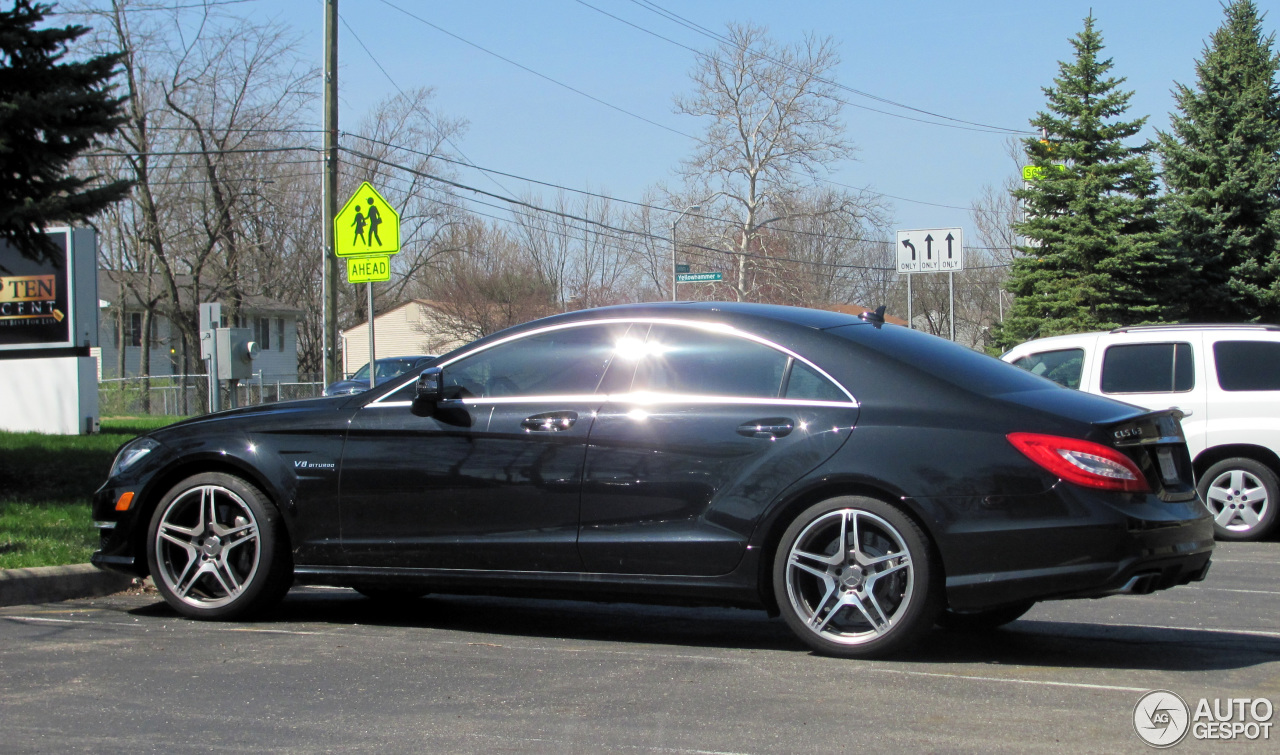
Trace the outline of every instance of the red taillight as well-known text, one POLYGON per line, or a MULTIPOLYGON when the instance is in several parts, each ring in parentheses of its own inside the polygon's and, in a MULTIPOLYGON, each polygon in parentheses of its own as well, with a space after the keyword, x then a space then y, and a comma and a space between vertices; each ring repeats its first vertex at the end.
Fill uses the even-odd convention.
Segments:
POLYGON ((1145 477, 1132 460, 1113 448, 1085 440, 1032 433, 1012 433, 1006 436, 1013 446, 1041 467, 1068 482, 1097 489, 1131 492, 1149 492, 1150 488, 1145 477))

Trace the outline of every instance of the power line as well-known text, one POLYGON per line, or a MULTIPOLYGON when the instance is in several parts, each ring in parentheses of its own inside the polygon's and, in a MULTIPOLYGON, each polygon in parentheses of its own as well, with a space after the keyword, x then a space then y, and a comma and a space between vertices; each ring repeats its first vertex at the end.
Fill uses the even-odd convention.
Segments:
POLYGON ((137 152, 120 150, 114 150, 104 153, 83 153, 81 157, 122 157, 185 156, 201 156, 215 154, 239 154, 272 153, 296 151, 312 151, 319 152, 319 148, 307 146, 295 146, 291 147, 253 148, 237 148, 221 150, 156 151, 137 152))
MULTIPOLYGON (((409 98, 373 53, 364 43, 360 37, 340 13, 338 18, 374 64, 383 74, 405 101, 409 103, 409 98)), ((470 164, 470 160, 456 144, 445 135, 441 138, 467 162, 462 164, 470 164)), ((492 182, 504 191, 513 196, 512 192, 495 179, 485 174, 492 182)), ((427 114, 419 112, 425 116, 427 114)))
MULTIPOLYGON (((674 209, 611 196, 530 178, 473 164, 462 163, 442 156, 392 144, 392 143, 354 133, 343 132, 343 136, 351 137, 371 142, 376 144, 449 163, 462 165, 487 173, 491 173, 547 187, 617 203, 668 213, 676 213, 674 209)), ((897 242, 859 237, 837 236, 799 229, 770 227, 775 232, 859 243, 868 243, 892 246, 897 242)), ((688 216, 712 222, 728 224, 736 220, 689 212, 688 216)), ((995 248, 971 246, 967 248, 995 251, 995 248)), ((854 187, 836 182, 830 182, 843 187, 858 190, 854 187)), ((935 205, 943 207, 953 207, 948 205, 935 205)), ((954 209, 969 209, 956 207, 954 209)))
MULTIPOLYGON (((817 77, 816 80, 862 97, 933 117, 1003 133, 1034 135, 1036 132, 1020 129, 1016 129, 960 119, 912 106, 850 87, 833 80, 817 77)), ((691 21, 648 0, 630 0, 633 4, 667 19, 692 31, 722 43, 730 43, 729 39, 713 31, 691 21)), ((784 62, 756 53, 765 59, 779 65, 797 70, 784 62)))
MULTIPOLYGON (((556 210, 552 210, 521 200, 507 198, 481 189, 463 184, 347 148, 339 148, 350 154, 459 189, 474 192, 495 199, 535 211, 554 215, 618 233, 669 243, 672 239, 644 231, 617 227, 606 223, 556 210)), ((696 244, 687 244, 686 247, 701 249, 710 252, 780 262, 792 262, 838 268, 882 270, 892 270, 893 268, 818 262, 782 257, 772 257, 739 250, 728 251, 696 244)), ((861 240, 869 243, 894 244, 887 241, 861 240)), ((841 237, 826 237, 834 239, 841 237)))
MULTIPOLYGON (((636 118, 647 123, 696 141, 700 140, 692 135, 674 129, 602 100, 514 61, 463 38, 436 25, 386 0, 378 0, 384 4, 442 33, 479 50, 557 85, 579 94, 618 111, 636 118)), ((688 47, 680 43, 621 19, 586 3, 581 0, 575 0, 583 5, 634 27, 677 45, 698 55, 707 55, 693 48, 688 47)), ((891 116, 913 120, 928 124, 956 128, 962 128, 966 130, 981 130, 959 126, 954 126, 927 121, 885 111, 878 110, 842 100, 838 98, 832 98, 837 101, 858 108, 871 110, 891 116)), ((871 193, 881 196, 899 200, 928 206, 932 206, 965 211, 972 211, 973 208, 969 208, 918 200, 871 191, 871 193)), ((828 179, 817 177, 817 181, 860 191, 870 191, 863 188, 855 187, 828 179)), ((372 60, 373 55, 358 37, 344 19, 344 24, 369 55, 372 60)), ((535 180, 505 174, 500 171, 490 169, 486 171, 536 183, 546 183, 535 180)), ((996 131, 986 131, 990 133, 1008 133, 1010 130, 999 127, 987 127, 982 124, 974 124, 987 129, 996 129, 996 131)), ((375 58, 374 62, 399 91, 399 87, 375 58)), ((721 39, 712 33, 704 30, 697 32, 717 39, 721 39)), ((830 82, 826 80, 821 80, 844 89, 849 89, 835 82, 830 82)), ((870 97, 876 97, 873 95, 862 93, 855 90, 849 90, 870 97)), ((958 120, 939 115, 938 117, 947 118, 951 120, 958 120)), ((920 112, 933 115, 927 111, 920 110, 920 112)), ((884 100, 892 104, 899 105, 888 100, 884 100)), ((470 167, 478 167, 472 163, 470 167)), ((1018 132, 1022 134, 1031 132, 1018 132)), ((910 107, 903 104, 902 107, 910 107)), ((503 186, 504 190, 510 191, 503 186)), ((577 190, 568 189, 572 192, 577 190)), ((495 181, 500 186, 502 185, 495 181)))
POLYGON ((696 137, 660 123, 606 101, 503 56, 444 29, 386 0, 378 0, 384 4, 454 39, 538 77, 614 110, 675 134, 696 140, 696 137))
MULTIPOLYGON (((847 106, 886 115, 892 117, 937 126, 986 133, 1009 134, 1008 129, 980 124, 964 125, 936 122, 879 109, 856 103, 830 95, 817 94, 847 106)), ((601 9, 582 0, 574 0, 579 4, 626 25, 705 58, 721 60, 715 56, 684 44, 601 9)), ((759 57, 794 71, 799 71, 800 69, 756 52, 759 57)), ((832 81, 815 76, 816 81, 843 89, 849 88, 832 81)), ((712 37, 723 42, 729 41, 717 35, 712 37)), ((699 31, 709 37, 710 33, 699 31)), ((970 123, 965 120, 959 123, 970 123)))

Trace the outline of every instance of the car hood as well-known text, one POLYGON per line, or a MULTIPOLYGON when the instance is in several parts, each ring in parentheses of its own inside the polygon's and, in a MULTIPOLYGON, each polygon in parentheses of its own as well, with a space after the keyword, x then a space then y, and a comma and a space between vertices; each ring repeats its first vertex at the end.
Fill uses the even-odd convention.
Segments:
POLYGON ((186 419, 160 429, 150 434, 154 434, 176 428, 186 428, 202 424, 207 424, 247 418, 263 418, 273 415, 293 414, 301 411, 310 412, 328 412, 340 409, 352 399, 352 394, 330 397, 312 398, 262 404, 225 410, 214 413, 186 419))

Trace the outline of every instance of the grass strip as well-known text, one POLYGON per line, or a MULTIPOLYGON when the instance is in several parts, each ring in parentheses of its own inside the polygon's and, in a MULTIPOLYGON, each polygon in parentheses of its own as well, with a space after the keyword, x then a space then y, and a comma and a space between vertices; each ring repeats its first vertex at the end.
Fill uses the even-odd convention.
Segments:
POLYGON ((139 435, 171 423, 175 419, 168 417, 103 419, 100 435, 70 436, 0 432, 0 568, 22 568, 84 563, 97 546, 98 536, 92 525, 90 503, 93 492, 105 481, 116 451, 122 444, 139 435))

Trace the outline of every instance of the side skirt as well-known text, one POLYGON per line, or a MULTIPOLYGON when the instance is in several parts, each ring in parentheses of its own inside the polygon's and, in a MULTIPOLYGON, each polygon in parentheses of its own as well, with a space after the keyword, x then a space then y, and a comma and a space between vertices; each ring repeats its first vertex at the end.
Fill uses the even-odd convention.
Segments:
POLYGON ((296 583, 351 587, 366 584, 422 586, 436 593, 488 595, 676 605, 723 606, 764 609, 754 577, 754 569, 740 568, 728 574, 715 577, 564 572, 500 571, 311 565, 294 565, 296 583))

